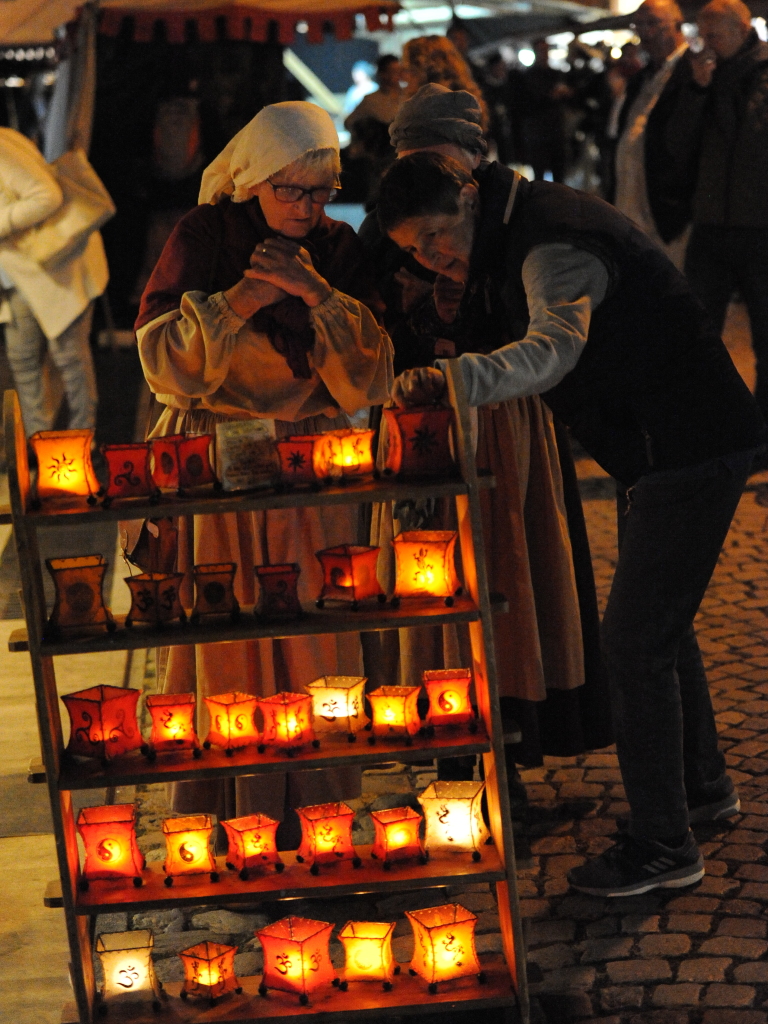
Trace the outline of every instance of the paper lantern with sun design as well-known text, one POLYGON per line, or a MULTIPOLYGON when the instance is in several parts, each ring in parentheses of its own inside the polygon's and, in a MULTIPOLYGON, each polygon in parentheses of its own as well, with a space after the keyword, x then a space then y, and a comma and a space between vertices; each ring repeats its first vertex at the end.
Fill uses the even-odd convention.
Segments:
POLYGON ((422 687, 382 686, 368 694, 371 705, 373 718, 371 735, 367 741, 372 745, 379 739, 405 740, 406 745, 411 745, 413 736, 419 733, 421 726, 417 704, 422 687))
POLYGON ((339 987, 345 991, 349 982, 381 982, 384 991, 390 991, 392 987, 392 979, 400 970, 394 959, 391 942, 396 923, 349 921, 340 931, 338 936, 344 947, 345 961, 344 979, 339 987))
POLYGON ((55 591, 54 605, 45 630, 46 638, 73 637, 114 630, 115 623, 111 613, 105 606, 103 596, 103 584, 108 562, 99 554, 82 556, 46 559, 46 566, 53 580, 55 591))
POLYGON ((365 685, 368 677, 344 676, 323 676, 308 684, 306 688, 312 698, 312 718, 314 731, 320 736, 346 733, 349 741, 354 743, 357 733, 369 726, 369 720, 365 712, 365 685))
POLYGON ((219 882, 219 877, 214 858, 208 846, 213 828, 211 815, 202 814, 162 820, 162 831, 166 839, 166 857, 164 862, 165 886, 172 886, 175 878, 181 878, 192 875, 209 874, 211 882, 219 882))
POLYGON ((302 838, 296 857, 299 863, 307 862, 311 865, 310 872, 315 875, 320 871, 318 866, 350 860, 354 867, 359 867, 361 863, 352 843, 352 829, 355 813, 348 805, 342 802, 334 802, 295 809, 302 827, 302 838))
POLYGON ((425 850, 419 835, 423 816, 408 806, 369 812, 374 823, 375 835, 371 856, 382 863, 383 869, 388 870, 393 862, 411 859, 417 859, 426 864, 425 850))
POLYGON ((206 749, 215 746, 224 749, 226 756, 232 757, 235 749, 259 743, 260 736, 256 721, 256 710, 260 699, 248 694, 235 691, 230 693, 220 694, 204 698, 210 719, 209 731, 204 742, 206 749))
POLYGON ((335 600, 349 603, 354 611, 360 602, 375 597, 381 604, 387 599, 379 584, 376 569, 380 549, 376 547, 357 545, 341 545, 315 553, 323 568, 323 586, 316 603, 321 609, 327 600, 335 600))
POLYGON ((151 930, 135 930, 125 932, 100 934, 97 939, 95 949, 102 967, 103 981, 100 993, 101 1004, 99 1008, 103 1013, 111 1006, 150 1002, 155 1010, 161 1009, 162 987, 156 976, 151 956, 154 940, 151 930))
POLYGON ((387 454, 385 472, 396 474, 402 478, 421 478, 439 476, 452 476, 455 472, 455 463, 451 448, 451 428, 453 421, 453 411, 448 408, 424 407, 412 407, 401 409, 396 408, 383 410, 387 431, 387 454))
POLYGON ((429 707, 426 720, 427 726, 444 727, 469 725, 471 731, 476 731, 476 721, 469 694, 469 689, 472 677, 471 669, 453 669, 427 670, 422 671, 422 677, 429 699, 429 707))
POLYGON ((414 931, 414 954, 410 970, 427 982, 431 994, 436 994, 438 984, 473 975, 482 983, 485 979, 477 956, 474 933, 477 919, 476 915, 456 903, 414 911, 404 911, 414 931))
POLYGON ((100 685, 61 696, 69 714, 71 726, 67 752, 73 755, 96 758, 108 761, 141 747, 143 741, 137 724, 136 709, 140 693, 139 689, 100 685))
POLYGON ((276 845, 276 831, 280 822, 262 814, 254 814, 221 822, 228 839, 227 866, 230 870, 238 870, 243 881, 247 880, 251 872, 257 872, 273 866, 276 872, 282 872, 284 865, 278 853, 276 845))
POLYGON ((263 719, 263 729, 259 751, 263 752, 267 746, 276 747, 290 757, 301 747, 311 743, 315 747, 320 746, 313 729, 311 712, 312 698, 307 695, 284 692, 265 698, 259 699, 258 705, 263 719))
POLYGON ((264 968, 259 993, 265 997, 269 989, 298 994, 301 1005, 307 1005, 311 993, 334 984, 335 974, 329 953, 329 939, 334 926, 329 923, 296 917, 287 917, 256 932, 263 948, 264 968))
POLYGON ((179 995, 183 1001, 191 997, 207 1001, 210 1006, 214 1006, 219 999, 230 992, 242 993, 242 988, 235 974, 234 961, 237 947, 208 941, 204 941, 179 953, 184 969, 184 981, 179 995))
POLYGON ((93 429, 37 432, 28 439, 38 463, 36 488, 36 499, 42 503, 74 497, 87 497, 89 505, 95 503, 100 487, 91 463, 91 449, 94 433, 93 429))
POLYGON ((144 858, 137 845, 135 826, 136 812, 133 804, 117 804, 82 808, 78 814, 77 827, 85 848, 85 861, 79 885, 81 890, 87 891, 90 881, 130 879, 137 888, 142 885, 141 872, 144 866, 144 858))
POLYGON ((436 781, 431 784, 417 797, 424 811, 426 826, 425 846, 430 855, 470 854, 474 861, 481 860, 481 851, 489 835, 482 813, 482 799, 485 783, 470 781, 436 781))
POLYGON ((462 588, 455 569, 454 555, 457 533, 452 531, 406 531, 394 538, 393 543, 396 559, 396 581, 393 605, 397 605, 401 598, 443 598, 447 606, 452 606, 455 596, 461 593, 462 588))

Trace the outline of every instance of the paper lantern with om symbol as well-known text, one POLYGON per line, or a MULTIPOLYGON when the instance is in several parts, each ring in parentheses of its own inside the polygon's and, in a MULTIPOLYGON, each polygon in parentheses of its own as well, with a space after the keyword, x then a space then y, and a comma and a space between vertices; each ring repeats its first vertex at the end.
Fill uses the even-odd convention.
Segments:
POLYGON ((422 820, 422 816, 410 807, 402 807, 369 812, 374 823, 375 835, 371 856, 381 862, 385 870, 389 869, 392 862, 417 858, 424 864, 427 860, 419 834, 422 820))
POLYGON ((238 947, 205 941, 178 953, 184 967, 184 981, 179 995, 184 1001, 191 996, 207 1000, 212 1007, 219 998, 230 992, 241 993, 242 989, 235 974, 234 959, 238 947))
POLYGON ((195 717, 196 697, 194 693, 175 694, 150 694, 146 699, 146 706, 151 716, 152 726, 150 741, 141 751, 150 757, 159 752, 182 750, 192 750, 194 758, 201 755, 200 745, 195 728, 195 717))
POLYGON ((185 623, 187 616, 181 604, 179 591, 184 578, 184 573, 157 573, 149 572, 126 578, 125 581, 131 593, 131 607, 125 621, 126 627, 131 628, 136 622, 157 628, 176 620, 185 623))
POLYGON ((152 478, 158 490, 176 488, 178 494, 183 495, 187 489, 211 483, 218 484, 210 462, 211 435, 170 435, 165 437, 153 438, 150 443, 152 459, 151 470, 152 478))
POLYGON ((307 695, 284 692, 259 700, 258 705, 263 718, 263 731, 259 751, 263 752, 267 746, 276 747, 290 756, 300 747, 311 743, 315 747, 319 747, 312 725, 311 710, 312 698, 307 695))
POLYGON ((164 864, 165 886, 172 886, 174 878, 209 873, 211 882, 218 882, 219 878, 214 858, 209 848, 209 842, 213 827, 210 815, 205 814, 166 819, 162 823, 162 831, 166 838, 166 856, 164 864))
POLYGON ((67 752, 74 755, 110 760, 132 750, 140 748, 143 741, 137 724, 136 709, 140 693, 138 689, 101 685, 61 696, 70 717, 71 728, 67 752))
POLYGON ((387 599, 379 584, 376 572, 379 548, 359 545, 341 545, 315 553, 323 568, 323 587, 315 604, 322 609, 326 600, 337 600, 350 603, 354 610, 359 602, 375 597, 381 604, 387 599))
POLYGON ((114 630, 116 625, 110 612, 104 605, 103 584, 108 563, 101 554, 72 557, 46 559, 46 566, 54 582, 55 594, 54 605, 46 629, 46 638, 72 637, 114 630))
POLYGON ((282 872, 284 864, 280 858, 276 846, 276 832, 279 822, 263 814, 254 814, 221 822, 228 838, 227 867, 231 870, 239 870, 241 880, 247 880, 251 871, 257 871, 273 865, 276 872, 282 872))
POLYGON ((307 1005, 311 992, 333 985, 335 975, 329 952, 329 939, 334 926, 329 923, 296 917, 287 917, 256 932, 263 948, 264 966, 262 981, 258 991, 265 997, 269 989, 298 994, 300 1004, 307 1005))
POLYGON ((45 502, 61 498, 86 497, 89 504, 94 504, 100 489, 91 461, 91 449, 94 433, 93 429, 37 432, 28 439, 38 463, 36 494, 38 501, 45 502))
POLYGON ((232 621, 237 621, 240 611, 239 604, 235 595, 233 585, 237 567, 236 563, 210 563, 195 565, 193 569, 195 588, 195 605, 191 615, 191 620, 194 625, 203 617, 228 615, 232 621))
POLYGON ((427 726, 457 726, 469 724, 471 732, 476 730, 475 714, 469 696, 469 689, 471 682, 471 669, 455 669, 423 670, 422 677, 429 699, 429 707, 426 720, 427 726))
POLYGON ((213 745, 223 749, 227 756, 233 756, 234 749, 259 743, 260 738, 255 716, 259 699, 248 694, 235 691, 204 698, 210 717, 210 727, 204 743, 206 749, 213 745))
POLYGON ((359 867, 361 863, 352 843, 352 829, 355 813, 348 805, 342 802, 334 802, 295 809, 302 827, 302 839, 296 857, 297 861, 311 863, 311 874, 318 874, 320 864, 336 863, 347 860, 352 861, 353 867, 359 867))
POLYGON ((345 958, 344 980, 339 987, 346 991, 348 982, 363 981, 381 982, 384 991, 392 990, 392 978, 401 970, 394 960, 391 944, 396 923, 370 922, 355 922, 347 922, 338 934, 344 948, 345 958))
POLYGON ((327 458, 327 476, 344 481, 364 478, 374 474, 375 464, 372 447, 375 431, 370 429, 353 429, 349 428, 328 432, 321 437, 333 437, 337 443, 329 450, 327 458))
POLYGON ((305 686, 312 698, 312 718, 314 731, 321 736, 346 733, 350 742, 354 742, 358 733, 369 725, 364 706, 364 694, 367 677, 341 676, 323 676, 305 686))
POLYGON ((144 866, 144 858, 137 845, 135 828, 136 814, 133 804, 121 804, 81 808, 77 820, 77 828, 84 843, 86 856, 79 888, 86 892, 91 881, 106 880, 132 879, 134 886, 142 886, 141 872, 144 866))
POLYGON ((428 983, 430 994, 436 994, 438 983, 445 982, 472 975, 476 975, 481 983, 485 980, 476 952, 474 934, 477 916, 456 903, 415 911, 404 911, 414 931, 414 955, 410 970, 428 983))
POLYGON ((385 409, 383 413, 387 429, 387 454, 385 472, 397 474, 402 478, 419 478, 437 476, 452 476, 455 472, 455 462, 451 451, 450 434, 454 412, 448 408, 422 407, 401 408, 385 409))
POLYGON ((286 564, 255 566, 254 571, 260 586, 260 595, 255 611, 256 617, 267 621, 291 620, 300 617, 303 613, 297 589, 300 567, 296 562, 286 564))
POLYGON ((461 781, 437 781, 430 784, 418 798, 424 812, 426 823, 425 845, 428 853, 440 856, 455 853, 469 853, 474 861, 481 860, 481 850, 489 834, 482 815, 482 798, 485 782, 461 781))
POLYGON ((100 449, 106 461, 109 475, 109 481, 103 501, 104 507, 108 507, 115 498, 145 497, 151 495, 155 490, 150 471, 150 447, 148 442, 137 443, 101 445, 100 449))
POLYGON ((162 988, 155 974, 151 956, 151 952, 154 942, 152 932, 148 930, 136 930, 118 933, 102 933, 96 940, 96 951, 102 967, 104 979, 100 993, 103 1011, 110 1006, 130 1003, 151 1002, 154 1009, 161 1009, 162 988))
POLYGON ((396 559, 396 577, 394 605, 402 598, 443 598, 446 605, 451 606, 455 595, 461 593, 462 588, 455 569, 454 554, 457 533, 450 531, 406 531, 394 538, 393 543, 396 559))
POLYGON ((417 703, 421 687, 382 686, 369 694, 373 717, 372 734, 367 741, 372 745, 379 739, 404 739, 407 745, 411 745, 412 739, 421 729, 421 721, 419 717, 417 703))

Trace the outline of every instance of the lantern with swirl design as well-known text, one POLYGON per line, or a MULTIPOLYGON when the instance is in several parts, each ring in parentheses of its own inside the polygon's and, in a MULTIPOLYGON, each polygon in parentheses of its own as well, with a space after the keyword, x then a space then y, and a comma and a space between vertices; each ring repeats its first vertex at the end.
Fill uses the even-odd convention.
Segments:
POLYGON ((100 992, 101 1008, 105 1013, 110 1006, 151 1002, 154 1009, 159 1010, 164 995, 154 970, 151 953, 154 942, 152 932, 148 930, 136 930, 124 932, 100 934, 97 939, 95 949, 102 967, 103 981, 100 992))
POLYGON ((395 593, 392 603, 396 606, 401 599, 420 598, 443 598, 447 606, 453 606, 455 595, 461 594, 462 588, 455 569, 454 555, 457 533, 450 531, 405 531, 393 539, 396 562, 396 576, 395 593))
POLYGON ((262 752, 269 746, 277 748, 290 757, 301 747, 311 743, 315 747, 320 746, 312 727, 311 710, 312 698, 307 695, 285 692, 261 699, 257 702, 263 718, 263 731, 258 751, 262 752))
POLYGON ((178 953, 184 968, 184 981, 179 996, 184 1000, 192 997, 206 1000, 210 1006, 214 1006, 221 997, 231 992, 241 993, 242 989, 235 974, 234 960, 238 947, 205 941, 178 953))
POLYGON ((369 726, 369 720, 365 712, 365 685, 368 677, 340 676, 323 676, 308 684, 306 688, 312 698, 312 718, 314 731, 321 736, 346 733, 349 742, 355 742, 357 733, 369 726))
POLYGON ((429 855, 471 854, 472 860, 477 861, 481 860, 481 850, 489 835, 482 813, 482 798, 485 782, 463 781, 436 781, 431 784, 417 797, 424 811, 426 823, 425 845, 429 855))
POLYGON ((260 595, 255 611, 256 617, 264 621, 279 621, 295 619, 302 616, 303 610, 298 595, 298 581, 300 574, 300 566, 296 563, 283 563, 285 564, 256 566, 253 570, 260 584, 260 595))
POLYGON ((144 866, 144 859, 137 845, 135 828, 136 814, 133 804, 121 804, 81 808, 77 820, 77 828, 85 846, 85 861, 79 885, 81 890, 87 891, 90 881, 132 879, 134 886, 142 886, 141 872, 144 866))
POLYGON ((352 843, 352 829, 355 813, 348 805, 342 802, 334 802, 295 809, 302 827, 302 840, 296 855, 297 861, 310 863, 310 873, 319 874, 319 865, 337 863, 341 861, 350 860, 355 868, 360 866, 361 862, 352 843))
POLYGON ((97 758, 107 761, 141 747, 143 741, 137 724, 136 709, 140 693, 138 689, 101 685, 70 694, 64 694, 61 698, 69 714, 71 726, 67 752, 74 755, 97 758))
POLYGON ((263 814, 254 814, 221 822, 228 839, 227 866, 230 870, 238 870, 242 880, 247 880, 251 872, 263 870, 273 865, 276 872, 283 872, 284 866, 276 848, 276 832, 280 822, 263 814))
POLYGON ((211 817, 207 815, 193 815, 178 818, 166 819, 162 821, 162 831, 166 838, 166 856, 164 864, 165 886, 173 886, 174 878, 209 873, 211 882, 218 882, 219 878, 214 858, 208 846, 213 827, 211 817))
POLYGON ((104 508, 108 506, 116 499, 150 496, 155 490, 150 471, 150 448, 148 442, 125 444, 104 444, 100 449, 106 461, 109 475, 109 480, 103 501, 104 508))
POLYGON ((200 744, 195 727, 195 717, 196 697, 194 693, 167 693, 148 695, 145 703, 152 720, 152 729, 149 742, 141 751, 151 759, 159 752, 192 750, 194 758, 198 758, 201 754, 200 744))
POLYGON ((414 954, 410 969, 411 973, 419 976, 427 982, 431 994, 436 994, 438 983, 474 975, 482 984, 485 980, 477 955, 474 935, 477 916, 457 903, 416 911, 404 911, 414 931, 414 954))
POLYGON ((259 699, 248 694, 236 691, 204 698, 210 717, 210 728, 203 745, 208 749, 213 745, 224 750, 227 757, 233 755, 235 749, 259 743, 260 738, 255 716, 259 699))
POLYGON ((264 958, 264 970, 259 992, 262 996, 266 996, 269 989, 298 994, 301 1005, 306 1005, 312 992, 333 985, 335 975, 329 952, 329 939, 334 926, 329 923, 296 917, 288 917, 255 932, 262 945, 264 958))

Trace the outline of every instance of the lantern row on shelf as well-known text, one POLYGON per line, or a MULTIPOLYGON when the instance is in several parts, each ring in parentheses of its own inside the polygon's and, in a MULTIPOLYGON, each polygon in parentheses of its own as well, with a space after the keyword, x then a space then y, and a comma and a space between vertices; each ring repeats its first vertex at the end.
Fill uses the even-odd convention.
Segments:
MULTIPOLYGON (((343 947, 345 964, 339 977, 330 958, 329 946, 334 924, 291 915, 255 931, 263 949, 263 972, 257 992, 265 998, 270 990, 298 996, 299 1004, 307 1006, 311 995, 335 987, 346 993, 352 983, 379 983, 385 992, 391 991, 400 969, 391 950, 395 922, 349 921, 337 933, 343 947)), ((408 972, 426 982, 429 994, 437 994, 439 984, 474 976, 479 984, 486 982, 475 944, 476 915, 457 903, 405 913, 414 934, 414 954, 408 972)), ((96 946, 104 977, 100 995, 103 1010, 112 1005, 150 1001, 157 1010, 167 997, 154 972, 151 955, 154 940, 151 930, 100 934, 96 946)), ((243 990, 234 970, 237 947, 204 941, 180 952, 185 977, 179 997, 203 1000, 211 1006, 228 993, 241 994, 243 990)))

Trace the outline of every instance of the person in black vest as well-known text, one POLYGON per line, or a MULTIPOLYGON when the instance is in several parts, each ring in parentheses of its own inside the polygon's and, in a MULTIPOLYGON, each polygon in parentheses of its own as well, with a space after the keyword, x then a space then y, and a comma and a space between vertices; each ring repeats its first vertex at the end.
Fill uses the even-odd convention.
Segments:
MULTIPOLYGON (((602 626, 620 768, 631 812, 627 828, 605 853, 568 873, 573 888, 604 897, 693 884, 704 875, 704 863, 689 824, 735 815, 740 805, 717 743, 714 714, 692 622, 711 576, 754 457, 768 433, 755 402, 682 275, 648 238, 606 202, 560 185, 526 181, 510 170, 484 189, 457 162, 430 152, 398 159, 383 178, 377 207, 381 230, 446 283, 435 291, 439 314, 448 320, 461 312, 462 294, 483 274, 494 281, 505 301, 513 342, 487 355, 466 353, 458 360, 471 406, 539 393, 585 449, 618 481, 620 554, 602 626)), ((434 366, 408 370, 395 381, 394 398, 401 404, 421 404, 442 395, 444 379, 439 358, 434 366)))

